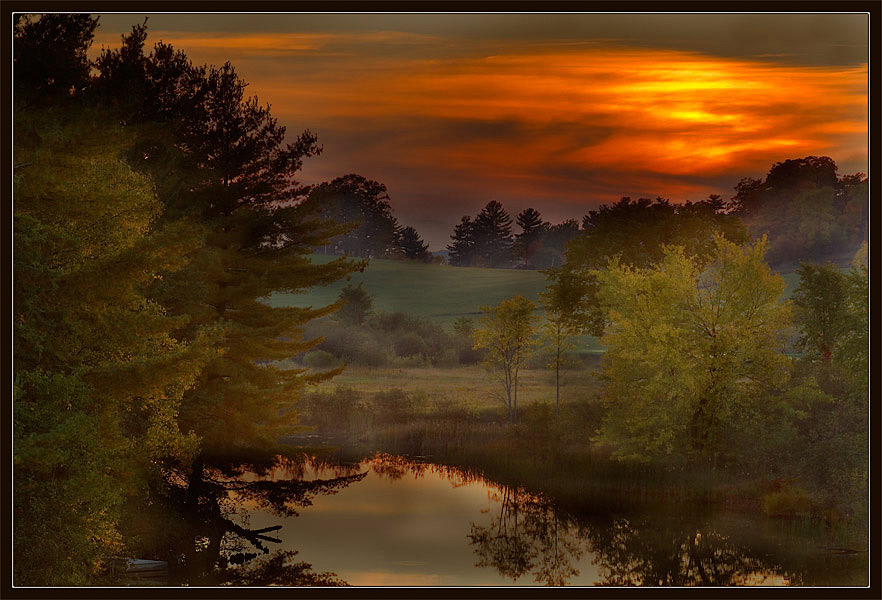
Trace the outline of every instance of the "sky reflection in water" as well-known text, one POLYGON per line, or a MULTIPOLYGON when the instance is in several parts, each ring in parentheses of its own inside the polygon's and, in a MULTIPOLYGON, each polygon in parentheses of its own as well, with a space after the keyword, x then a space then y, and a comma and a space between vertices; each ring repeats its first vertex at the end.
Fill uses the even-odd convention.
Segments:
MULTIPOLYGON (((578 519, 559 514, 549 501, 444 467, 410 462, 398 457, 381 456, 361 463, 352 472, 368 472, 364 479, 334 495, 320 496, 297 517, 283 519, 258 511, 251 511, 251 527, 265 527, 281 523, 282 550, 299 550, 298 559, 310 562, 317 571, 332 571, 345 581, 355 586, 594 585, 861 585, 866 557, 832 557, 824 555, 785 556, 786 568, 770 552, 782 553, 777 529, 759 521, 741 522, 736 518, 721 516, 724 529, 736 533, 724 535, 692 515, 667 515, 649 520, 607 515, 578 519), (805 575, 797 565, 814 564, 816 573, 805 575)), ((347 474, 343 471, 307 467, 302 475, 308 479, 347 474)))

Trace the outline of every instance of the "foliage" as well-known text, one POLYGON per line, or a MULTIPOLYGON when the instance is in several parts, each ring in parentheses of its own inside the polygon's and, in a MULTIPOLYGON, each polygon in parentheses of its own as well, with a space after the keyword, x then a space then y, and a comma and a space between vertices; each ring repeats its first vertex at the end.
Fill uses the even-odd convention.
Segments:
POLYGON ((479 327, 473 332, 475 349, 485 349, 484 365, 498 377, 503 389, 503 401, 508 411, 510 422, 514 423, 517 419, 517 394, 519 371, 535 344, 534 337, 535 322, 537 318, 534 314, 536 305, 519 294, 512 298, 504 300, 496 306, 483 306, 479 327))
POLYGON ((592 270, 605 268, 608 260, 617 256, 620 264, 643 268, 662 260, 664 245, 678 245, 684 247, 684 253, 703 264, 714 251, 714 234, 720 234, 736 244, 747 240, 746 232, 736 217, 726 214, 722 200, 716 196, 700 202, 675 205, 662 198, 632 200, 627 197, 612 205, 604 205, 584 216, 581 233, 568 243, 565 254, 566 261, 563 266, 547 271, 550 289, 567 288, 557 295, 569 298, 571 302, 565 312, 586 331, 597 336, 602 334, 605 316, 597 300, 598 284, 592 270))
POLYGON ((29 102, 49 103, 59 96, 69 96, 72 91, 81 91, 88 83, 91 64, 87 56, 99 19, 87 14, 49 14, 38 15, 15 15, 15 31, 13 41, 14 80, 17 94, 25 95, 29 102))
POLYGON ((373 310, 373 298, 364 288, 363 283, 359 282, 358 286, 349 284, 344 286, 339 295, 338 300, 341 306, 337 313, 337 317, 344 323, 348 325, 354 325, 363 323, 373 310))
POLYGON ((411 226, 408 226, 403 228, 399 228, 396 233, 396 240, 395 242, 396 252, 405 258, 427 262, 431 259, 431 254, 428 250, 428 246, 422 239, 416 229, 411 226))
POLYGON ((315 136, 307 131, 291 138, 256 97, 245 97, 245 85, 232 65, 194 67, 184 55, 161 43, 144 55, 145 28, 140 25, 124 38, 122 49, 105 51, 99 61, 98 90, 139 89, 132 99, 137 105, 125 107, 143 118, 166 125, 142 142, 139 168, 155 177, 168 214, 197 222, 206 232, 204 245, 191 253, 187 267, 158 281, 152 292, 170 315, 188 315, 189 321, 179 334, 189 339, 201 327, 221 327, 225 332, 221 354, 209 364, 185 398, 180 416, 181 427, 200 436, 203 449, 227 446, 274 446, 279 435, 292 430, 297 420, 294 405, 307 378, 302 371, 277 369, 275 362, 301 353, 315 344, 301 340, 302 328, 310 319, 332 312, 336 305, 318 309, 272 308, 259 300, 275 291, 295 292, 340 278, 356 266, 345 259, 317 266, 304 254, 345 229, 321 219, 317 200, 306 198, 307 190, 293 178, 305 159, 320 152, 315 136))
POLYGON ((511 262, 513 240, 511 232, 511 218, 499 202, 494 200, 489 202, 473 220, 465 215, 455 229, 452 239, 452 244, 448 245, 450 264, 457 266, 473 266, 497 268, 509 266, 511 262))
POLYGON ((742 180, 735 188, 735 194, 729 203, 729 208, 742 218, 754 236, 767 235, 770 243, 768 259, 772 265, 781 265, 795 263, 801 260, 827 260, 833 257, 842 258, 854 253, 866 236, 868 221, 868 179, 861 173, 839 176, 835 162, 828 157, 809 156, 804 158, 786 160, 773 165, 764 180, 748 178, 742 180))
POLYGON ((869 393, 869 287, 868 269, 858 265, 845 272, 832 263, 823 266, 804 264, 800 268, 800 283, 793 295, 794 315, 800 334, 796 345, 808 351, 798 363, 794 376, 795 383, 790 392, 791 401, 799 408, 799 418, 795 420, 796 438, 791 446, 800 449, 794 462, 798 474, 826 510, 847 517, 865 514, 869 476, 867 460, 869 393))
POLYGON ((610 325, 602 341, 609 348, 604 358, 603 396, 611 408, 596 441, 613 446, 620 459, 646 460, 656 456, 715 458, 735 450, 726 446, 729 431, 750 424, 758 409, 781 389, 787 378, 788 360, 783 352, 790 307, 779 299, 785 283, 764 263, 765 240, 743 249, 717 235, 710 261, 705 267, 679 247, 666 247, 660 264, 647 268, 630 267, 613 258, 606 270, 593 272, 599 283, 598 298, 609 315, 610 325))
POLYGON ((70 110, 44 111, 21 107, 16 111, 15 161, 28 164, 16 173, 14 222, 15 358, 14 426, 16 583, 20 585, 89 584, 100 556, 121 551, 118 523, 122 503, 129 497, 145 494, 157 459, 169 456, 185 458, 194 450, 194 438, 180 433, 176 420, 182 396, 212 354, 216 336, 204 329, 187 344, 172 336, 183 320, 169 316, 145 295, 146 288, 160 273, 181 269, 183 256, 199 241, 190 230, 175 225, 157 227, 161 206, 148 179, 133 172, 121 159, 127 137, 117 128, 108 126, 87 106, 75 106, 70 110))
POLYGON ((317 186, 310 193, 310 199, 321 206, 321 213, 324 218, 349 225, 348 231, 329 240, 324 246, 332 253, 364 257, 390 257, 395 255, 397 238, 399 227, 397 220, 394 216, 385 185, 355 174, 349 174, 317 186))
POLYGON ((560 413, 560 387, 561 371, 575 364, 573 352, 576 348, 575 338, 579 333, 579 327, 572 322, 563 308, 566 304, 560 294, 566 289, 561 286, 540 295, 546 313, 540 329, 540 337, 544 353, 547 358, 546 367, 553 370, 555 374, 555 402, 556 414, 560 413))

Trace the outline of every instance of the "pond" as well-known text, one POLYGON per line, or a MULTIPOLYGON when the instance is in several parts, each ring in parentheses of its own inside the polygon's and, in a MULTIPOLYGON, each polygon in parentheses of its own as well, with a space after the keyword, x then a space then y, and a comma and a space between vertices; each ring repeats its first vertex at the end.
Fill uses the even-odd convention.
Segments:
MULTIPOLYGON (((294 474, 306 481, 350 475, 347 484, 313 496, 291 516, 279 515, 246 498, 237 499, 251 530, 282 527, 273 533, 283 550, 298 551, 297 559, 310 564, 315 571, 329 571, 350 585, 365 586, 698 585, 765 585, 862 586, 868 583, 868 554, 835 547, 818 524, 740 514, 710 507, 672 506, 599 514, 577 514, 560 511, 551 499, 501 485, 457 469, 385 454, 352 465, 318 465, 308 459, 294 474)), ((291 466, 269 472, 268 480, 281 480, 292 476, 291 466)))

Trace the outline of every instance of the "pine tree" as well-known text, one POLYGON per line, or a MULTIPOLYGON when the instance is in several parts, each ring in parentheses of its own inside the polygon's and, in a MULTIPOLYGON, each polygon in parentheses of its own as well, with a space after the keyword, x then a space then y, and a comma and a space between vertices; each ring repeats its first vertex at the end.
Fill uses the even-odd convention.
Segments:
MULTIPOLYGON (((205 245, 190 255, 190 264, 181 272, 164 277, 154 288, 155 297, 171 315, 187 315, 189 320, 179 333, 191 338, 202 326, 221 327, 226 332, 220 353, 201 373, 194 388, 186 394, 180 416, 181 428, 200 436, 203 453, 194 464, 194 498, 198 497, 201 473, 209 454, 255 449, 274 450, 279 436, 296 428, 295 402, 307 380, 302 371, 279 369, 274 362, 297 355, 315 344, 301 339, 305 322, 332 311, 336 305, 319 309, 273 308, 261 300, 276 291, 294 292, 339 279, 358 265, 341 258, 325 265, 312 264, 307 254, 346 229, 319 217, 320 205, 294 177, 305 159, 321 152, 314 135, 307 131, 285 144, 286 131, 254 97, 245 97, 245 85, 229 62, 221 67, 194 68, 169 46, 159 45, 149 55, 110 53, 103 58, 106 65, 117 65, 102 72, 101 86, 113 89, 117 73, 136 73, 152 96, 144 99, 142 113, 171 125, 176 134, 175 150, 146 154, 138 164, 155 175, 169 215, 186 215, 205 230, 205 245)), ((162 149, 166 140, 159 137, 151 143, 162 149)), ((138 37, 138 27, 129 37, 138 37)))
POLYGON ((453 242, 447 246, 449 253, 449 261, 451 265, 458 266, 472 266, 474 259, 475 242, 474 239, 474 224, 469 216, 463 216, 459 224, 457 224, 451 237, 453 242))
POLYGON ((409 259, 427 261, 431 256, 428 250, 428 246, 422 239, 416 229, 410 226, 399 229, 397 233, 397 241, 396 245, 401 256, 409 259))
POLYGON ((514 252, 518 260, 525 264, 529 264, 532 257, 541 249, 543 233, 548 229, 549 225, 542 218, 540 213, 532 208, 528 208, 517 215, 516 222, 521 228, 522 232, 515 235, 514 252))
POLYGON ((511 218, 498 201, 490 201, 475 219, 473 235, 475 242, 475 249, 476 259, 482 263, 478 266, 487 266, 496 268, 507 266, 511 263, 513 239, 511 232, 511 218))
POLYGON ((183 226, 156 227, 162 207, 148 179, 135 173, 122 161, 124 131, 102 125, 101 112, 77 106, 43 112, 21 107, 16 110, 15 187, 14 191, 15 387, 14 410, 15 470, 15 582, 20 585, 89 584, 102 556, 121 552, 118 522, 125 499, 148 495, 147 483, 154 474, 154 460, 171 456, 185 460, 195 448, 195 438, 180 434, 176 419, 182 397, 213 351, 211 335, 204 330, 188 344, 172 337, 182 320, 168 315, 145 295, 148 285, 161 273, 177 270, 198 239, 183 226))

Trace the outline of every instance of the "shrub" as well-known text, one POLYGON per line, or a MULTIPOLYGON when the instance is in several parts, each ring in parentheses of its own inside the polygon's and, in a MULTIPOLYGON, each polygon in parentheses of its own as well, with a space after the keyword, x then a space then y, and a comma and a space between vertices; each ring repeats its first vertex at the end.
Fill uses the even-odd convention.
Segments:
POLYGON ((394 341, 394 349, 397 356, 404 357, 410 357, 416 355, 423 355, 427 353, 428 349, 427 345, 419 335, 415 333, 406 333, 394 341))
POLYGON ((412 398, 403 390, 396 388, 386 391, 376 393, 373 398, 373 402, 377 419, 381 422, 386 423, 402 423, 412 419, 414 412, 414 403, 412 398))
POLYGON ((308 352, 304 354, 302 361, 303 364, 309 367, 317 369, 327 369, 339 366, 340 360, 329 352, 320 349, 308 352))

